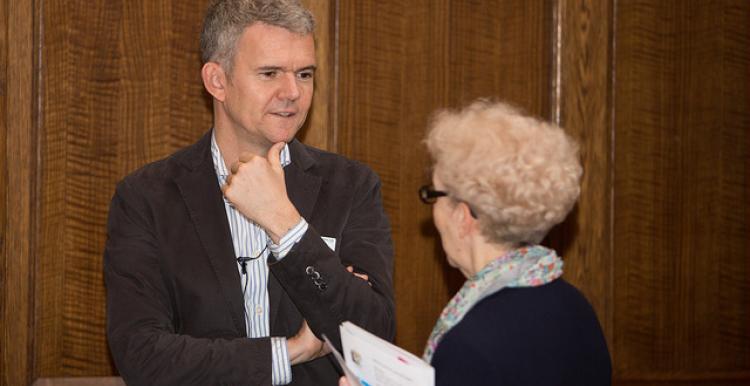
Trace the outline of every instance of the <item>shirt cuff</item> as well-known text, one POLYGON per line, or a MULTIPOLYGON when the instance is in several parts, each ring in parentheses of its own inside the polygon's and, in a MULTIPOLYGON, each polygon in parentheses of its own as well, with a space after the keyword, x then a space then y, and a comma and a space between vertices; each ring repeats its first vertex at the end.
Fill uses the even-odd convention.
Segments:
POLYGON ((287 342, 286 338, 280 337, 271 337, 272 361, 272 385, 284 385, 289 384, 292 380, 291 366, 287 349, 287 342))
POLYGON ((269 240, 269 247, 276 260, 279 261, 285 257, 295 244, 301 240, 308 228, 308 224, 305 219, 301 217, 299 223, 286 233, 280 240, 278 245, 269 240))

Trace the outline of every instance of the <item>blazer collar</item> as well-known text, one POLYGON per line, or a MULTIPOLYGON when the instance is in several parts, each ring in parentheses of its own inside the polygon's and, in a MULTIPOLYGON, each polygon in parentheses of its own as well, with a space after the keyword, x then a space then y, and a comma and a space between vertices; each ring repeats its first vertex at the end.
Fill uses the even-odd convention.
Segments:
POLYGON ((242 293, 241 282, 235 259, 231 235, 224 206, 223 197, 213 165, 210 149, 210 132, 193 145, 180 152, 176 156, 178 161, 186 167, 185 173, 180 173, 175 180, 208 258, 214 273, 218 280, 219 288, 227 302, 232 314, 232 319, 240 336, 246 336, 246 331, 244 319, 244 303, 242 293))

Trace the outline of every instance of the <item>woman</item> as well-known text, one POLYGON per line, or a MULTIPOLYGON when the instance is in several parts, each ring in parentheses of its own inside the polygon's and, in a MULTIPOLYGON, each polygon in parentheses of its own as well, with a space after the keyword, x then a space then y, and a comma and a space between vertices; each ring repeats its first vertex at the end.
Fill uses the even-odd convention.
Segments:
POLYGON ((450 265, 460 270, 468 280, 444 309, 427 342, 423 358, 436 368, 436 385, 601 385, 610 383, 611 373, 610 359, 602 331, 592 308, 580 292, 561 278, 563 263, 554 251, 538 244, 553 226, 563 221, 577 199, 582 171, 575 142, 558 127, 524 115, 510 105, 480 100, 460 111, 443 111, 436 116, 426 139, 427 147, 434 161, 433 186, 420 189, 421 200, 433 204, 433 217, 450 265))
MULTIPOLYGON (((557 126, 526 116, 507 104, 480 100, 459 111, 443 111, 435 116, 425 142, 434 162, 433 185, 420 188, 420 197, 426 203, 433 204, 433 219, 440 236, 449 264, 462 272, 467 281, 442 312, 427 342, 423 358, 435 368, 436 385, 605 385, 611 384, 611 363, 605 340, 593 309, 580 292, 562 278, 563 262, 554 251, 538 244, 553 226, 563 221, 577 199, 582 171, 576 143, 557 126)), ((347 385, 343 377, 339 385, 347 385)))

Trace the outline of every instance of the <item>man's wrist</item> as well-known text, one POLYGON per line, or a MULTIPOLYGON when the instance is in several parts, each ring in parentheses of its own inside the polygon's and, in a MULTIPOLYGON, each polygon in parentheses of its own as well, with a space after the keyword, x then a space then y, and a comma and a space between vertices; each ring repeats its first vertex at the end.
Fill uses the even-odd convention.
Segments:
POLYGON ((305 327, 296 335, 287 339, 287 345, 288 353, 291 365, 296 365, 317 358, 321 350, 321 343, 309 329, 309 327, 305 327))
POLYGON ((274 241, 269 242, 269 248, 277 262, 282 260, 288 254, 295 244, 297 244, 304 236, 308 228, 308 223, 301 216, 299 222, 282 237, 281 238, 278 244, 273 242, 274 241))
POLYGON ((273 243, 279 244, 283 236, 297 225, 301 221, 301 216, 297 210, 292 205, 292 208, 278 218, 271 224, 269 224, 266 230, 273 243))
POLYGON ((291 365, 295 365, 304 362, 304 358, 306 349, 305 346, 305 342, 299 336, 295 336, 287 339, 287 346, 288 354, 291 365))

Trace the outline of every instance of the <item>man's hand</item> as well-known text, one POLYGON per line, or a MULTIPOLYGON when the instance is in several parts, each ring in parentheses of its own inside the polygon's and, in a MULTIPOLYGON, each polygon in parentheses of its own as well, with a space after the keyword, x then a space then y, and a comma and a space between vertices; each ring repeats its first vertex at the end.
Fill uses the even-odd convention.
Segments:
POLYGON ((304 319, 303 323, 298 333, 294 337, 287 339, 287 346, 290 359, 292 365, 303 363, 320 357, 330 353, 330 349, 326 346, 313 333, 304 319))
POLYGON ((358 273, 354 272, 354 270, 353 266, 348 266, 347 265, 346 270, 351 273, 355 276, 367 282, 369 284, 368 285, 372 286, 372 283, 369 282, 369 276, 366 274, 362 273, 358 273))
POLYGON ((280 161, 280 153, 285 145, 284 141, 273 145, 269 150, 266 158, 247 153, 242 153, 238 161, 232 165, 230 169, 231 173, 222 189, 224 195, 242 214, 265 230, 274 243, 278 243, 283 235, 298 223, 301 218, 299 213, 289 199, 287 194, 284 177, 284 171, 280 161))
MULTIPOLYGON (((299 331, 294 337, 287 339, 287 345, 289 357, 292 365, 303 363, 312 360, 330 353, 330 349, 320 340, 316 337, 309 327, 306 321, 303 318, 303 323, 299 331)), ((353 272, 353 266, 347 266, 346 269, 355 276, 365 281, 369 279, 368 275, 353 272)))

